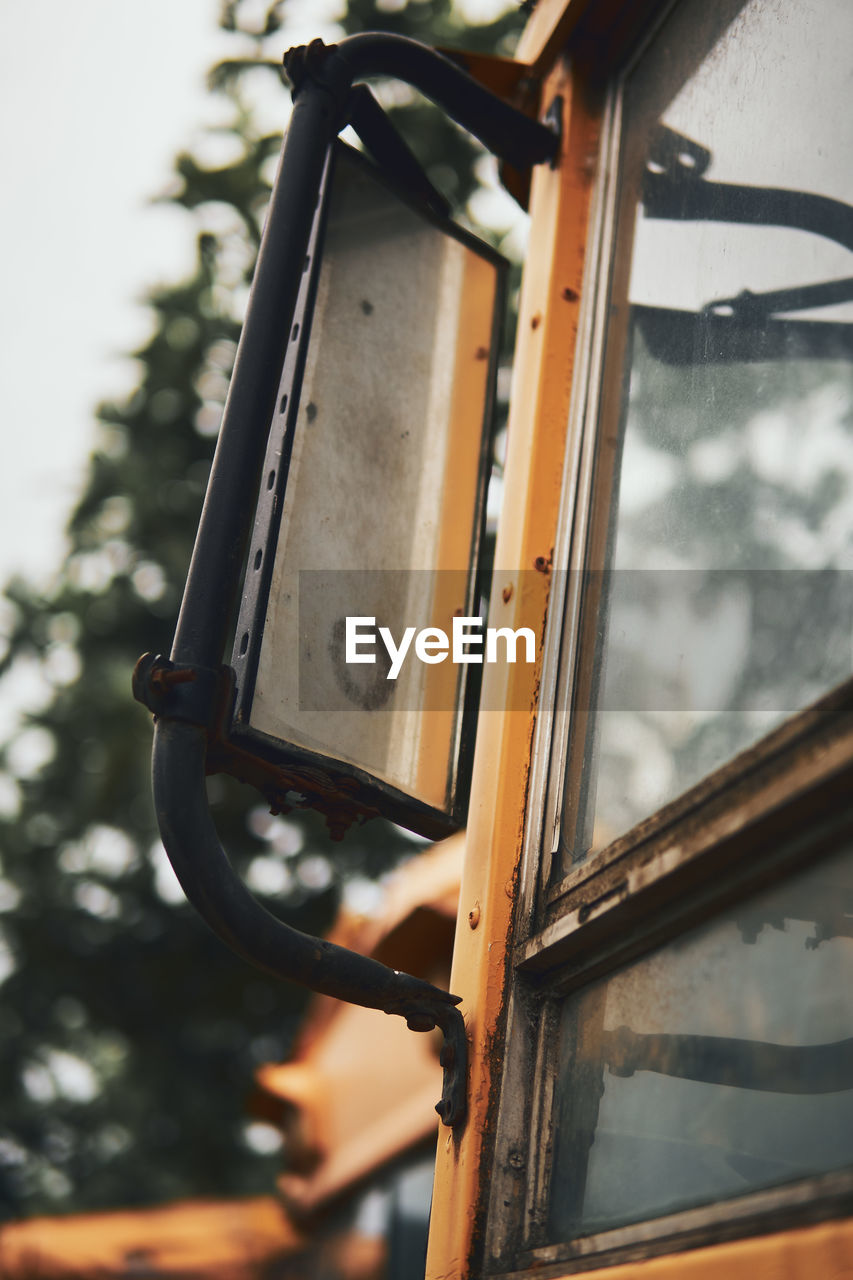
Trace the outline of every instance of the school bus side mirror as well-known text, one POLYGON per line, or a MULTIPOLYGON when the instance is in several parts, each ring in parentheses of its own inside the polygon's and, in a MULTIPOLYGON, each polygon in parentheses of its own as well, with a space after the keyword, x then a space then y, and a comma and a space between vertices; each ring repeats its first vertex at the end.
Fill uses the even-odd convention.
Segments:
POLYGON ((352 819, 380 812, 431 837, 446 835, 464 823, 479 658, 453 663, 449 647, 424 649, 423 631, 452 636, 454 619, 477 613, 476 582, 490 455, 491 404, 501 327, 504 261, 485 245, 396 190, 358 153, 338 143, 329 152, 295 314, 273 411, 231 660, 238 694, 228 739, 264 762, 263 781, 281 810, 295 791, 323 811, 335 835, 352 819), (321 795, 314 787, 312 769, 330 780, 321 795))
POLYGON ((205 774, 222 770, 257 786, 276 810, 308 805, 324 813, 334 837, 351 823, 380 813, 429 836, 445 835, 463 824, 474 697, 470 633, 486 476, 490 398, 501 312, 503 265, 498 255, 447 221, 447 209, 369 93, 355 82, 376 73, 396 76, 418 88, 517 170, 554 158, 560 142, 555 130, 505 103, 440 54, 404 37, 365 33, 328 48, 316 41, 284 59, 296 102, 283 149, 170 659, 145 654, 134 672, 134 693, 156 716, 153 768, 155 803, 163 842, 189 900, 230 947, 264 970, 327 994, 405 1017, 411 1030, 443 1030, 444 1095, 437 1108, 445 1125, 460 1125, 465 1113, 465 1032, 458 998, 410 976, 287 927, 261 908, 230 867, 206 805, 205 774), (344 148, 336 138, 351 123, 378 165, 344 148), (438 632, 461 650, 463 661, 440 663, 438 632), (421 662, 404 669, 407 636, 421 662), (222 660, 233 632, 233 662, 222 660))

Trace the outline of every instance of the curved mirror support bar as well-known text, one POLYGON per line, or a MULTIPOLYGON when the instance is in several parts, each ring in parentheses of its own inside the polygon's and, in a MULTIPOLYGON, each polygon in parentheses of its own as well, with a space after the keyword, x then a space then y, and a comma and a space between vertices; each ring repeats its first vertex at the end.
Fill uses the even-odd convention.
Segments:
POLYGON ((244 959, 272 975, 349 1002, 404 1017, 412 1031, 429 1031, 438 1025, 446 1036, 440 1059, 444 1068, 444 1090, 436 1109, 446 1126, 458 1125, 465 1117, 466 1038, 458 998, 423 981, 329 942, 301 933, 271 915, 250 893, 235 872, 221 844, 210 813, 205 786, 206 730, 185 722, 159 719, 156 724, 153 757, 153 780, 155 807, 164 846, 187 898, 221 940, 244 959))
POLYGON ((379 75, 404 81, 428 97, 457 123, 478 138, 489 151, 520 170, 556 158, 560 143, 557 129, 533 119, 479 84, 458 65, 434 49, 410 38, 390 33, 365 32, 345 38, 340 44, 326 46, 319 38, 306 46, 293 47, 284 56, 284 69, 296 99, 307 79, 329 91, 342 110, 354 82, 379 75))

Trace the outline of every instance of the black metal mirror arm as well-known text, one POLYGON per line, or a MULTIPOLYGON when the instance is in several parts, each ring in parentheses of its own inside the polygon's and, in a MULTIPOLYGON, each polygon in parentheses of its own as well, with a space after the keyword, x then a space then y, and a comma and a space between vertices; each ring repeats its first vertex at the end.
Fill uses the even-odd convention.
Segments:
POLYGON ((350 36, 337 45, 326 46, 320 39, 288 51, 284 58, 284 69, 293 86, 294 101, 308 82, 325 88, 342 111, 354 82, 381 75, 407 82, 443 109, 447 115, 479 139, 489 151, 519 169, 555 159, 560 146, 557 128, 531 118, 481 85, 454 62, 432 48, 409 38, 389 33, 368 32, 350 36))
POLYGON ((458 998, 365 957, 301 933, 272 916, 257 902, 234 871, 221 844, 209 810, 205 786, 208 741, 221 691, 220 666, 239 595, 240 573, 250 533, 253 507, 297 296, 310 244, 314 211, 330 143, 344 125, 355 81, 377 73, 402 78, 426 94, 497 154, 519 168, 553 158, 560 144, 555 132, 501 101, 436 52, 400 36, 363 34, 327 48, 318 42, 288 55, 287 68, 296 85, 294 105, 271 202, 172 649, 171 661, 147 656, 137 665, 134 693, 157 717, 153 757, 155 804, 164 846, 188 898, 218 936, 244 959, 270 973, 328 995, 404 1017, 412 1030, 443 1029, 444 1090, 437 1109, 446 1126, 460 1125, 466 1110, 467 1041, 458 998))
POLYGON ((370 958, 303 933, 275 918, 255 899, 232 868, 211 818, 205 787, 206 728, 185 721, 159 718, 156 725, 153 764, 154 801, 163 843, 188 900, 223 942, 248 962, 270 974, 342 1000, 404 1017, 411 1031, 428 1031, 440 1026, 445 1040, 441 1055, 444 1077, 442 1097, 436 1108, 444 1124, 454 1127, 464 1120, 467 1048, 464 1021, 457 1005, 460 999, 424 981, 394 970, 370 958))

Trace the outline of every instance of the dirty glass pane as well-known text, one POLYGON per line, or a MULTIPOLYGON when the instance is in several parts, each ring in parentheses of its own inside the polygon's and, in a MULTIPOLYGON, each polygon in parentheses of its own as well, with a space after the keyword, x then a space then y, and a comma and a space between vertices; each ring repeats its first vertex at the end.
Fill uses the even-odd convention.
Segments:
POLYGON ((479 520, 483 443, 498 276, 497 256, 451 235, 397 197, 357 158, 342 150, 336 169, 298 415, 292 434, 285 495, 249 725, 269 736, 356 765, 433 807, 446 809, 453 786, 465 665, 408 660, 393 679, 377 628, 385 626, 398 646, 407 628, 439 627, 449 634, 454 614, 465 614, 470 562, 479 520), (372 632, 374 638, 349 648, 361 661, 347 658, 347 618, 359 619, 351 634, 372 632))
POLYGON ((853 1008, 853 856, 849 850, 767 891, 566 1000, 561 1019, 555 1145, 548 1220, 549 1239, 557 1241, 712 1202, 853 1164, 853 1008))
POLYGON ((689 0, 676 7, 627 79, 624 91, 616 234, 598 426, 599 444, 586 618, 597 647, 595 662, 579 673, 558 874, 630 828, 853 672, 853 114, 849 110, 853 7, 845 0, 754 0, 710 6, 689 0))

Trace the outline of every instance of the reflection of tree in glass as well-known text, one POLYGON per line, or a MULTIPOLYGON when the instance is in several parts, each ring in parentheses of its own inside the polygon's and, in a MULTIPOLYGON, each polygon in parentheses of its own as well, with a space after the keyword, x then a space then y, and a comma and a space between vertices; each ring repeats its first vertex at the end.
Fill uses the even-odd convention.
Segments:
POLYGON ((638 325, 633 332, 630 382, 610 604, 598 810, 613 835, 677 794, 780 721, 850 675, 853 547, 853 364, 846 360, 790 359, 778 362, 669 364, 651 356, 638 325))
POLYGON ((557 1120, 550 1209, 555 1227, 578 1233, 738 1195, 848 1165, 853 1105, 853 1038, 848 994, 853 960, 849 914, 853 884, 853 860, 847 847, 700 924, 568 997, 563 1006, 558 1047, 557 1120))
POLYGON ((853 484, 853 364, 839 360, 761 363, 668 365, 652 358, 638 333, 633 348, 626 449, 631 447, 631 436, 665 468, 670 481, 660 498, 628 512, 622 502, 617 567, 675 567, 736 569, 742 570, 841 567, 844 555, 853 556, 853 522, 845 524, 841 541, 830 518, 853 484))

